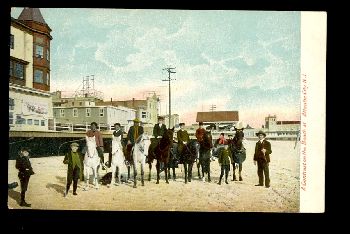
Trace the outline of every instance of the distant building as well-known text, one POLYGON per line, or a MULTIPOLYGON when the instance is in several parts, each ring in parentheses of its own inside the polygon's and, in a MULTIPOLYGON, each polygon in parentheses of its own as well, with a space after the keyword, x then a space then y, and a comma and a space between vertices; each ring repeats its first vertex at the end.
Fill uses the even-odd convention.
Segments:
POLYGON ((280 138, 284 138, 292 140, 296 138, 300 130, 300 121, 294 121, 296 120, 290 121, 277 121, 277 119, 276 115, 268 115, 265 119, 265 125, 263 129, 266 133, 268 138, 275 138, 273 137, 280 138))
POLYGON ((215 126, 215 129, 220 130, 220 129, 224 129, 228 130, 234 126, 239 120, 239 115, 238 111, 214 111, 210 112, 197 112, 197 115, 196 122, 203 122, 204 124, 205 125, 210 126, 215 126))
POLYGON ((11 17, 10 36, 10 58, 9 81, 9 125, 11 131, 42 131, 53 130, 54 123, 52 109, 52 98, 49 92, 50 88, 50 42, 52 38, 50 34, 51 30, 44 20, 38 8, 24 8, 17 20, 11 17))
POLYGON ((157 123, 158 111, 158 104, 159 100, 155 93, 152 93, 154 94, 149 96, 144 100, 137 100, 133 98, 132 100, 116 101, 110 100, 112 101, 100 101, 96 102, 96 105, 101 105, 122 106, 137 110, 136 111, 136 117, 140 119, 140 121, 142 121, 143 126, 148 127, 152 127, 157 123))
POLYGON ((56 123, 57 128, 62 128, 55 130, 86 131, 90 127, 90 123, 94 122, 98 123, 100 130, 112 130, 114 126, 114 123, 120 123, 124 130, 124 131, 128 131, 136 114, 135 110, 129 108, 118 106, 120 107, 108 106, 95 106, 95 104, 90 103, 90 105, 78 106, 80 105, 70 106, 53 107, 54 111, 54 115, 56 123))
POLYGON ((169 124, 169 115, 162 116, 164 117, 164 123, 167 127, 168 128, 174 128, 172 127, 178 128, 179 126, 179 115, 177 114, 172 114, 171 116, 170 123, 170 127, 169 124))

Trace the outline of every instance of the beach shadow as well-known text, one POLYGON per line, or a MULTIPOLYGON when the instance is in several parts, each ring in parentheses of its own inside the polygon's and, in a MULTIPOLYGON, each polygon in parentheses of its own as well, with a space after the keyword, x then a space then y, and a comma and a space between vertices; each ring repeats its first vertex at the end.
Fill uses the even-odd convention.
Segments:
POLYGON ((66 177, 55 176, 57 177, 55 178, 59 181, 58 182, 65 185, 66 183, 66 177))
POLYGON ((13 190, 8 190, 8 195, 17 202, 18 205, 20 205, 20 200, 21 200, 20 196, 20 192, 13 190))
POLYGON ((46 188, 52 189, 51 188, 55 189, 57 193, 64 193, 65 189, 65 186, 60 185, 56 184, 48 183, 46 186, 46 188))

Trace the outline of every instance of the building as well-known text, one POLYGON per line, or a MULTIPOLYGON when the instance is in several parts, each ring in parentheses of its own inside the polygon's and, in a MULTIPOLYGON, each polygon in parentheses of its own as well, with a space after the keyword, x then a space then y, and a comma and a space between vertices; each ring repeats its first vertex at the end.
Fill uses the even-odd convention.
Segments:
POLYGON ((174 128, 172 127, 178 128, 179 126, 179 115, 177 114, 172 114, 170 120, 170 127, 169 124, 169 115, 162 116, 164 117, 164 123, 167 127, 168 128, 174 128))
POLYGON ((261 129, 266 132, 267 136, 271 139, 296 140, 294 139, 298 136, 300 129, 300 121, 277 121, 277 119, 276 115, 268 115, 265 119, 265 126, 261 129))
POLYGON ((158 111, 158 104, 159 100, 155 93, 153 93, 153 94, 149 96, 144 100, 136 100, 134 97, 132 100, 118 101, 113 101, 111 98, 111 101, 102 101, 96 102, 96 105, 100 106, 109 105, 118 107, 121 106, 130 108, 136 110, 136 117, 140 119, 140 121, 142 121, 143 126, 148 127, 152 127, 157 123, 158 111))
POLYGON ((53 129, 52 97, 49 92, 50 88, 50 41, 52 38, 50 34, 51 30, 44 20, 38 8, 24 8, 17 20, 11 17, 10 34, 10 57, 9 80, 9 126, 11 131, 47 131, 53 129))
POLYGON ((196 122, 202 122, 205 124, 203 125, 212 126, 217 130, 230 130, 239 120, 239 115, 238 111, 214 111, 210 112, 197 112, 196 122))

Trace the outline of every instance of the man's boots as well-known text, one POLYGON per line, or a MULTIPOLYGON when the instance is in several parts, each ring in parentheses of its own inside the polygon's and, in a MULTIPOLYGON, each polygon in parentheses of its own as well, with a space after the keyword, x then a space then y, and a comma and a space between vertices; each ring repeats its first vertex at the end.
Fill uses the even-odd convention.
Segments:
POLYGON ((228 177, 228 174, 226 174, 225 177, 225 183, 228 184, 228 179, 227 181, 228 177))
POLYGON ((26 203, 25 198, 25 192, 21 192, 21 201, 20 206, 29 207, 31 207, 31 204, 26 203))
POLYGON ((77 189, 77 182, 73 182, 73 195, 77 195, 76 191, 77 189))

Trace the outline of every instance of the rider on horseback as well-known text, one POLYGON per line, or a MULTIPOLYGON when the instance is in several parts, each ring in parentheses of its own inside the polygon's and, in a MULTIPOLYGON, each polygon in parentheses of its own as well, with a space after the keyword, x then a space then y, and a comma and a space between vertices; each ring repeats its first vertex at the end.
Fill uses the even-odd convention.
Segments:
MULTIPOLYGON (((160 116, 158 118, 158 124, 155 124, 153 128, 153 134, 154 138, 152 139, 151 140, 151 146, 150 146, 152 151, 154 152, 155 147, 158 145, 160 139, 166 131, 167 129, 165 124, 164 123, 164 117, 160 116)), ((161 164, 161 172, 163 169, 163 164, 161 164)))
POLYGON ((187 146, 187 142, 188 144, 190 140, 188 132, 185 130, 184 129, 185 123, 180 123, 179 126, 180 126, 180 130, 177 132, 178 146, 178 154, 180 159, 180 163, 182 163, 183 156, 182 154, 185 146, 186 148, 187 146))

